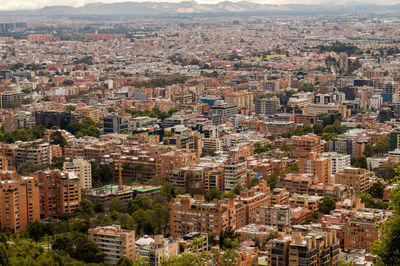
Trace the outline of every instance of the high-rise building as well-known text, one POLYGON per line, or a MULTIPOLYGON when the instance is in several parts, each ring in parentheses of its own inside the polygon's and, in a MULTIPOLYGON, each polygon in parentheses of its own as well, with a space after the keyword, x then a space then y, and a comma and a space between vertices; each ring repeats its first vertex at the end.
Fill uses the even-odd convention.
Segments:
POLYGON ((59 171, 60 170, 54 171, 47 170, 33 173, 34 177, 38 178, 39 182, 40 213, 41 218, 54 217, 59 217, 65 213, 72 213, 79 206, 81 199, 81 188, 79 178, 75 172, 59 171))
POLYGON ((321 157, 321 155, 314 152, 308 153, 308 157, 303 157, 299 159, 299 172, 302 173, 312 174, 315 175, 315 182, 318 183, 331 183, 331 160, 328 158, 321 157))
POLYGON ((235 92, 225 95, 225 102, 230 105, 234 105, 238 107, 236 108, 245 108, 252 109, 254 104, 253 102, 254 98, 253 92, 245 91, 238 91, 240 92, 235 92))
POLYGON ((277 266, 314 265, 339 265, 339 257, 340 249, 339 240, 336 236, 335 230, 330 232, 316 233, 309 233, 303 236, 301 232, 294 232, 290 235, 283 234, 276 239, 273 239, 271 245, 269 246, 270 256, 268 265, 277 266))
POLYGON ((54 126, 56 126, 61 129, 65 129, 67 125, 71 123, 71 112, 69 111, 60 111, 48 110, 45 110, 41 111, 36 111, 35 113, 36 125, 41 125, 45 127, 46 128, 50 128, 54 126))
POLYGON ((283 231, 286 229, 290 228, 292 219, 291 218, 291 211, 288 205, 274 205, 272 206, 261 206, 256 209, 256 223, 259 224, 273 226, 277 227, 279 231, 283 231))
POLYGON ((7 179, 0 181, 0 198, 1 202, 0 207, 0 214, 1 230, 9 230, 15 233, 26 231, 30 222, 40 220, 39 195, 39 188, 37 180, 32 177, 18 177, 11 179, 7 179))
POLYGON ((236 105, 222 104, 218 105, 216 105, 211 107, 211 110, 212 114, 220 115, 223 118, 230 119, 228 118, 232 117, 238 113, 238 110, 236 105))
POLYGON ((311 152, 321 153, 322 149, 321 142, 321 138, 313 133, 309 133, 309 134, 301 136, 295 136, 289 141, 290 149, 290 158, 303 158, 308 157, 311 152))
POLYGON ((255 110, 256 114, 259 114, 272 115, 277 113, 278 105, 278 101, 273 99, 259 99, 255 100, 255 110))
POLYGON ((331 162, 331 175, 333 179, 335 174, 342 171, 345 168, 350 167, 351 163, 351 160, 350 155, 344 154, 340 154, 336 152, 324 152, 326 153, 322 153, 322 157, 326 158, 330 158, 331 162))
POLYGON ((19 104, 21 103, 24 98, 25 94, 22 92, 9 92, 7 93, 5 92, 0 94, 1 98, 0 105, 1 103, 1 108, 7 108, 14 107, 19 104))
POLYGON ((392 151, 393 151, 400 148, 400 129, 396 129, 391 132, 389 138, 390 136, 390 141, 389 150, 392 151))
POLYGON ((343 184, 353 188, 356 194, 362 193, 366 193, 369 188, 370 188, 371 184, 369 181, 370 172, 368 170, 360 168, 347 167, 340 172, 335 174, 335 183, 338 184, 343 184))
POLYGON ((134 261, 135 257, 135 231, 121 229, 121 225, 113 225, 109 226, 104 226, 100 227, 92 228, 88 230, 88 239, 94 242, 99 248, 99 249, 105 253, 104 261, 112 264, 116 264, 121 257, 126 257, 134 261))
POLYGON ((52 160, 52 151, 51 146, 48 142, 44 142, 41 140, 35 140, 37 141, 24 142, 20 144, 16 147, 15 156, 15 165, 12 166, 18 169, 18 166, 26 162, 31 162, 35 164, 35 165, 44 166, 51 164, 52 160))
POLYGON ((389 212, 386 214, 384 210, 374 209, 362 209, 351 214, 350 218, 344 227, 344 250, 364 249, 369 251, 371 244, 376 240, 380 239, 382 231, 383 226, 380 226, 388 217, 389 212))
POLYGON ((200 232, 209 233, 213 232, 217 235, 229 227, 236 228, 236 219, 240 212, 237 212, 233 199, 229 199, 228 202, 220 200, 221 201, 209 203, 204 201, 204 196, 196 196, 193 198, 187 195, 180 195, 171 200, 170 220, 171 222, 171 236, 175 239, 192 232, 200 232))
POLYGON ((240 160, 230 160, 224 164, 224 175, 225 191, 229 191, 233 189, 237 185, 241 185, 241 187, 243 187, 247 186, 247 162, 244 160, 238 159, 240 160))
POLYGON ((128 123, 125 122, 127 121, 123 121, 122 117, 115 113, 111 113, 103 117, 103 129, 104 134, 115 133, 121 133, 125 131, 128 131, 128 123))
POLYGON ((87 161, 83 159, 73 159, 73 161, 71 162, 64 162, 63 169, 66 171, 73 171, 77 173, 79 177, 82 189, 91 189, 92 187, 92 181, 91 164, 87 161))
POLYGON ((345 52, 339 54, 339 65, 340 69, 342 69, 346 71, 348 68, 348 56, 345 52))

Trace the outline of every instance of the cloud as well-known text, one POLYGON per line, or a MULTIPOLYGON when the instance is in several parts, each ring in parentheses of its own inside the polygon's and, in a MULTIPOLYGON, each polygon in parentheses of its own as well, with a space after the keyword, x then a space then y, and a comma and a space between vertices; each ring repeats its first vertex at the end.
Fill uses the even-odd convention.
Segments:
MULTIPOLYGON (((1 0, 0 10, 32 9, 41 8, 45 6, 64 5, 72 6, 77 7, 90 3, 98 2, 111 3, 119 2, 136 1, 151 1, 149 0, 1 0)), ((255 2, 269 4, 287 4, 291 3, 302 4, 314 4, 329 3, 342 4, 351 2, 355 2, 351 0, 249 0, 255 2)), ((369 3, 390 4, 396 4, 400 3, 400 0, 363 0, 359 2, 369 3)), ((223 1, 225 0, 197 0, 198 3, 214 3, 223 1)), ((178 2, 181 0, 153 0, 159 2, 178 2)), ((235 2, 240 0, 232 0, 235 2)))

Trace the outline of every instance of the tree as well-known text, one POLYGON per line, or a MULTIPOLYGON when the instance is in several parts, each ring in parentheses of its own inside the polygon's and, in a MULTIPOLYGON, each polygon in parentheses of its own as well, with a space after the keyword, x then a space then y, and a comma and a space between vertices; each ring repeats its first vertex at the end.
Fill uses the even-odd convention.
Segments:
POLYGON ((389 180, 393 179, 395 175, 395 171, 393 166, 389 164, 385 164, 381 166, 381 167, 373 169, 378 177, 382 178, 385 180, 389 180))
POLYGON ((44 235, 43 227, 40 221, 33 221, 28 227, 28 233, 31 238, 37 243, 44 235))
POLYGON ((133 266, 133 264, 132 260, 128 259, 130 258, 125 257, 121 257, 118 261, 116 265, 117 266, 133 266))
POLYGON ((259 178, 255 177, 251 179, 250 183, 249 188, 253 187, 259 184, 260 180, 259 178))
POLYGON ((376 143, 374 148, 374 152, 379 155, 382 155, 388 152, 389 150, 389 138, 383 138, 376 143))
POLYGON ((112 211, 121 211, 122 209, 123 208, 121 199, 117 198, 113 198, 109 203, 109 210, 112 211))
POLYGON ((74 247, 70 254, 75 259, 83 261, 87 263, 102 263, 104 260, 105 254, 97 247, 95 243, 87 239, 88 238, 84 235, 78 234, 74 239, 74 247))
POLYGON ((357 158, 354 163, 354 167, 368 169, 368 165, 367 162, 366 157, 362 156, 358 158, 357 158))
POLYGON ((205 199, 209 202, 210 202, 216 199, 217 200, 221 199, 222 197, 222 193, 215 187, 210 190, 206 192, 205 199))
POLYGON ((379 181, 375 183, 369 188, 368 193, 374 198, 382 198, 383 196, 383 192, 385 187, 386 186, 379 181))
POLYGON ((168 198, 168 200, 170 200, 176 196, 175 190, 174 189, 171 185, 171 184, 167 182, 168 183, 164 183, 161 187, 161 194, 168 198))
POLYGON ((65 110, 68 111, 75 111, 76 109, 76 107, 72 105, 67 105, 69 106, 66 106, 65 110))
POLYGON ((174 135, 173 132, 166 130, 164 132, 164 136, 167 137, 172 137, 174 135))
POLYGON ((181 255, 177 256, 173 256, 170 258, 163 258, 160 264, 160 266, 180 266, 195 265, 204 266, 207 264, 201 262, 200 258, 196 254, 190 253, 182 253, 181 255))
POLYGON ((273 172, 272 174, 271 174, 267 177, 267 181, 266 179, 268 185, 271 189, 275 188, 276 184, 277 184, 278 178, 273 172))
POLYGON ((371 146, 373 145, 368 144, 366 145, 365 146, 364 152, 363 152, 365 157, 371 157, 373 155, 374 151, 373 147, 371 146))
POLYGON ((31 161, 27 161, 19 165, 17 169, 17 173, 21 174, 22 175, 26 175, 26 174, 34 172, 40 169, 41 168, 40 165, 37 165, 35 164, 31 161))
POLYGON ((239 237, 240 235, 234 231, 234 229, 230 227, 228 227, 228 228, 221 232, 220 237, 221 248, 224 250, 228 249, 237 248, 239 244, 239 237))
POLYGON ((241 185, 242 184, 239 184, 235 185, 235 186, 232 191, 233 191, 234 194, 239 195, 240 193, 243 189, 241 185))
POLYGON ((323 199, 321 206, 321 209, 322 213, 327 214, 328 214, 333 210, 336 208, 336 202, 329 196, 325 196, 323 199))
POLYGON ((289 151, 291 150, 289 145, 285 143, 285 145, 284 143, 281 147, 281 151, 287 152, 291 152, 289 151))
POLYGON ((5 244, 4 243, 0 243, 0 265, 4 266, 8 266, 10 265, 8 255, 7 249, 5 244))
POLYGON ((114 177, 114 173, 113 168, 109 165, 108 164, 97 167, 97 165, 93 162, 91 162, 92 168, 92 176, 94 183, 100 185, 105 184, 109 184, 115 181, 114 177))
POLYGON ((87 218, 93 217, 95 213, 94 206, 94 205, 90 200, 86 199, 82 199, 79 205, 75 210, 75 214, 76 214, 81 217, 89 217, 87 218))
POLYGON ((227 265, 225 266, 232 265, 237 265, 238 259, 238 254, 237 249, 228 249, 227 251, 226 249, 222 256, 221 261, 222 265, 227 265))
POLYGON ((54 239, 52 246, 52 250, 58 250, 65 251, 69 253, 70 253, 74 243, 73 242, 72 238, 68 235, 66 234, 61 234, 54 239))
POLYGON ((376 265, 400 265, 400 217, 397 213, 394 218, 393 218, 384 224, 382 237, 378 240, 374 241, 371 247, 371 253, 377 255, 379 264, 376 265))

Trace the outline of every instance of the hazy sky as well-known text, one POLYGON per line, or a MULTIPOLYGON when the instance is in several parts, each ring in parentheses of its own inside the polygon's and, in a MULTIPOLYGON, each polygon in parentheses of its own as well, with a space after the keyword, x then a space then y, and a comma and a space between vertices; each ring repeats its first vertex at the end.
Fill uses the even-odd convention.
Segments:
MULTIPOLYGON (((68 5, 77 7, 88 3, 99 2, 111 3, 116 2, 141 1, 150 1, 148 0, 0 0, 1 4, 0 6, 0 10, 21 9, 31 9, 40 8, 49 5, 68 5)), ((249 0, 253 2, 272 4, 285 4, 289 3, 304 4, 312 4, 327 3, 331 2, 336 3, 345 3, 352 2, 352 0, 249 0)), ((400 0, 355 0, 358 2, 366 2, 378 4, 400 4, 400 0)), ((195 2, 202 3, 214 3, 224 1, 222 0, 198 0, 195 2)), ((160 2, 181 2, 178 0, 153 0, 160 2)), ((237 1, 239 0, 232 0, 237 1)))

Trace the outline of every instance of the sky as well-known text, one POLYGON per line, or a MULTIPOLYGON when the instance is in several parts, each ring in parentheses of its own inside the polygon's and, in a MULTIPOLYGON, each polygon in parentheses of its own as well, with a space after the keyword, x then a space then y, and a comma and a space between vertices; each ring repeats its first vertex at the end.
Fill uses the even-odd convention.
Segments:
MULTIPOLYGON (((98 2, 111 3, 119 2, 138 1, 150 1, 148 0, 0 0, 1 4, 0 6, 0 10, 32 9, 41 8, 45 6, 58 5, 67 5, 77 7, 84 5, 88 3, 98 2)), ((303 4, 317 4, 333 2, 337 4, 338 3, 345 3, 352 2, 352 0, 249 0, 255 2, 269 4, 286 4, 290 3, 303 4)), ((400 4, 400 0, 360 0, 356 2, 364 2, 384 4, 400 4)), ((202 3, 214 3, 224 1, 222 0, 198 0, 195 2, 202 3)), ((180 2, 180 0, 154 0, 152 1, 165 2, 180 2)), ((237 0, 230 0, 233 1, 239 1, 237 0)))

